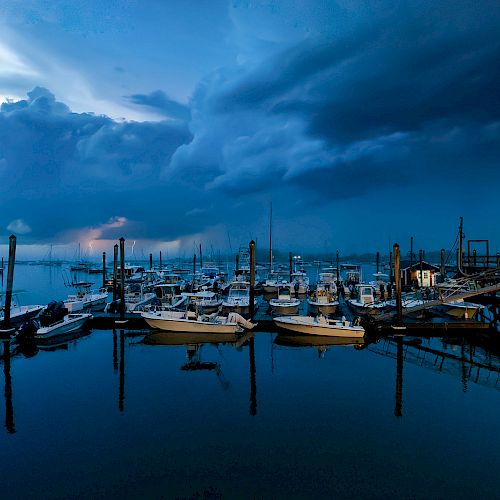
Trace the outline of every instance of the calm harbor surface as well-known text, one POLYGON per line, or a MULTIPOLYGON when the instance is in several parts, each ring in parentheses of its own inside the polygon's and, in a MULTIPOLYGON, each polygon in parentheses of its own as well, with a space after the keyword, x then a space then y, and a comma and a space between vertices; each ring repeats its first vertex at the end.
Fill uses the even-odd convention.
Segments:
MULTIPOLYGON (((185 339, 182 335, 150 336, 150 331, 93 330, 67 342, 13 351, 9 360, 2 359, 5 413, 1 440, 3 498, 52 497, 255 498, 366 497, 469 498, 473 496, 495 498, 500 490, 499 470, 500 364, 498 341, 485 341, 471 333, 465 338, 387 338, 368 345, 301 345, 270 332, 258 333, 243 343, 230 336, 216 343, 208 336, 185 339)), ((14 283, 24 303, 42 303, 67 295, 59 268, 18 265, 14 283)))

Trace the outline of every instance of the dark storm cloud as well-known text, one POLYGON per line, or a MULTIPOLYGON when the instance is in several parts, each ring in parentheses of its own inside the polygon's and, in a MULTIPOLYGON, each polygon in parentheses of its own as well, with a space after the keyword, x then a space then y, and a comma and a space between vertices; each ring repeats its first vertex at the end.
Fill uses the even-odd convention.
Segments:
POLYGON ((135 94, 127 97, 128 100, 134 104, 147 106, 170 118, 188 121, 190 118, 190 112, 189 108, 171 99, 160 89, 149 94, 135 94))
POLYGON ((32 229, 30 235, 34 240, 52 236, 56 233, 74 228, 101 226, 117 215, 124 216, 133 222, 138 212, 151 221, 151 225, 138 226, 136 230, 144 235, 154 226, 159 231, 164 212, 153 208, 152 201, 162 202, 171 184, 160 181, 161 170, 170 160, 171 156, 178 146, 191 140, 191 135, 185 126, 176 122, 116 122, 105 116, 82 113, 72 113, 66 105, 56 101, 47 89, 37 88, 28 94, 29 99, 1 104, 0 113, 0 197, 2 201, 1 225, 4 229, 13 221, 20 219, 32 229))
POLYGON ((192 172, 208 188, 221 188, 235 194, 279 189, 283 185, 305 186, 312 192, 331 195, 322 201, 367 193, 373 187, 380 189, 398 186, 411 192, 430 179, 446 179, 451 188, 461 172, 471 169, 489 173, 494 186, 500 175, 493 167, 498 154, 500 110, 500 34, 500 5, 496 2, 445 2, 439 3, 411 2, 390 12, 386 10, 366 23, 353 26, 340 35, 333 32, 302 41, 274 56, 262 59, 257 66, 241 67, 236 71, 221 70, 201 83, 192 100, 192 142, 179 148, 166 174, 175 176, 182 171, 192 172), (352 184, 360 184, 358 189, 346 189, 352 184))

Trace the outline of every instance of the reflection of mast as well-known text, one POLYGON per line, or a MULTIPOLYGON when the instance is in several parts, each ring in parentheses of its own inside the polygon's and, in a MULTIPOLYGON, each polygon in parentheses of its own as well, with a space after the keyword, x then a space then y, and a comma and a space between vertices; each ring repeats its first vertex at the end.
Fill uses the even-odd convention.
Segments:
POLYGON ((461 352, 461 356, 460 360, 461 370, 462 374, 461 375, 462 389, 464 393, 467 392, 467 384, 468 376, 466 367, 464 362, 465 358, 465 349, 464 344, 462 339, 461 352))
POLYGON ((256 372, 255 355, 254 338, 252 337, 249 341, 249 350, 250 382, 250 410, 249 412, 251 416, 255 416, 257 413, 256 383, 256 372))
POLYGON ((124 411, 125 387, 125 367, 124 344, 125 344, 124 339, 125 337, 124 330, 120 330, 120 355, 119 378, 119 408, 120 412, 124 411))
POLYGON ((117 344, 117 336, 116 331, 117 330, 113 329, 113 369, 115 372, 118 371, 118 363, 117 344))
POLYGON ((4 341, 3 344, 4 377, 5 381, 4 393, 5 399, 5 426, 9 434, 10 433, 15 433, 16 432, 14 424, 14 416, 12 400, 12 384, 10 372, 10 341, 4 341))
POLYGON ((396 337, 397 351, 397 370, 395 402, 395 406, 394 415, 397 417, 402 417, 402 410, 403 402, 402 404, 403 388, 403 347, 402 340, 399 336, 397 339, 396 337))

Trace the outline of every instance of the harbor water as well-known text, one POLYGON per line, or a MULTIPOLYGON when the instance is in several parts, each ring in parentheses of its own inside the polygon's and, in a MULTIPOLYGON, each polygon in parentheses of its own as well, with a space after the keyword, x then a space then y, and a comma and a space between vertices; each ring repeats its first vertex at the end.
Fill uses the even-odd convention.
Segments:
MULTIPOLYGON (((117 329, 82 332, 67 341, 21 347, 4 345, 2 363, 5 416, 0 435, 1 485, 3 498, 125 498, 388 498, 495 498, 500 490, 500 439, 497 427, 500 417, 500 351, 498 339, 473 331, 465 337, 427 338, 390 337, 368 344, 326 345, 316 341, 286 338, 274 332, 260 332, 246 338, 150 334, 149 330, 127 331, 117 329)), ((23 303, 43 303, 67 295, 60 268, 17 265, 14 288, 23 303)))

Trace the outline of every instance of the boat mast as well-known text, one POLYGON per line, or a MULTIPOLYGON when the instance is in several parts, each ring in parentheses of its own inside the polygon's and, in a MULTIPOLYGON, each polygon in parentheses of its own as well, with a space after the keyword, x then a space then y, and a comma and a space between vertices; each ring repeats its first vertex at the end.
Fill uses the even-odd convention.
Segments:
POLYGON ((273 269, 273 262, 272 243, 272 200, 270 203, 270 213, 269 232, 269 247, 270 251, 269 255, 270 261, 270 270, 272 273, 273 269))

